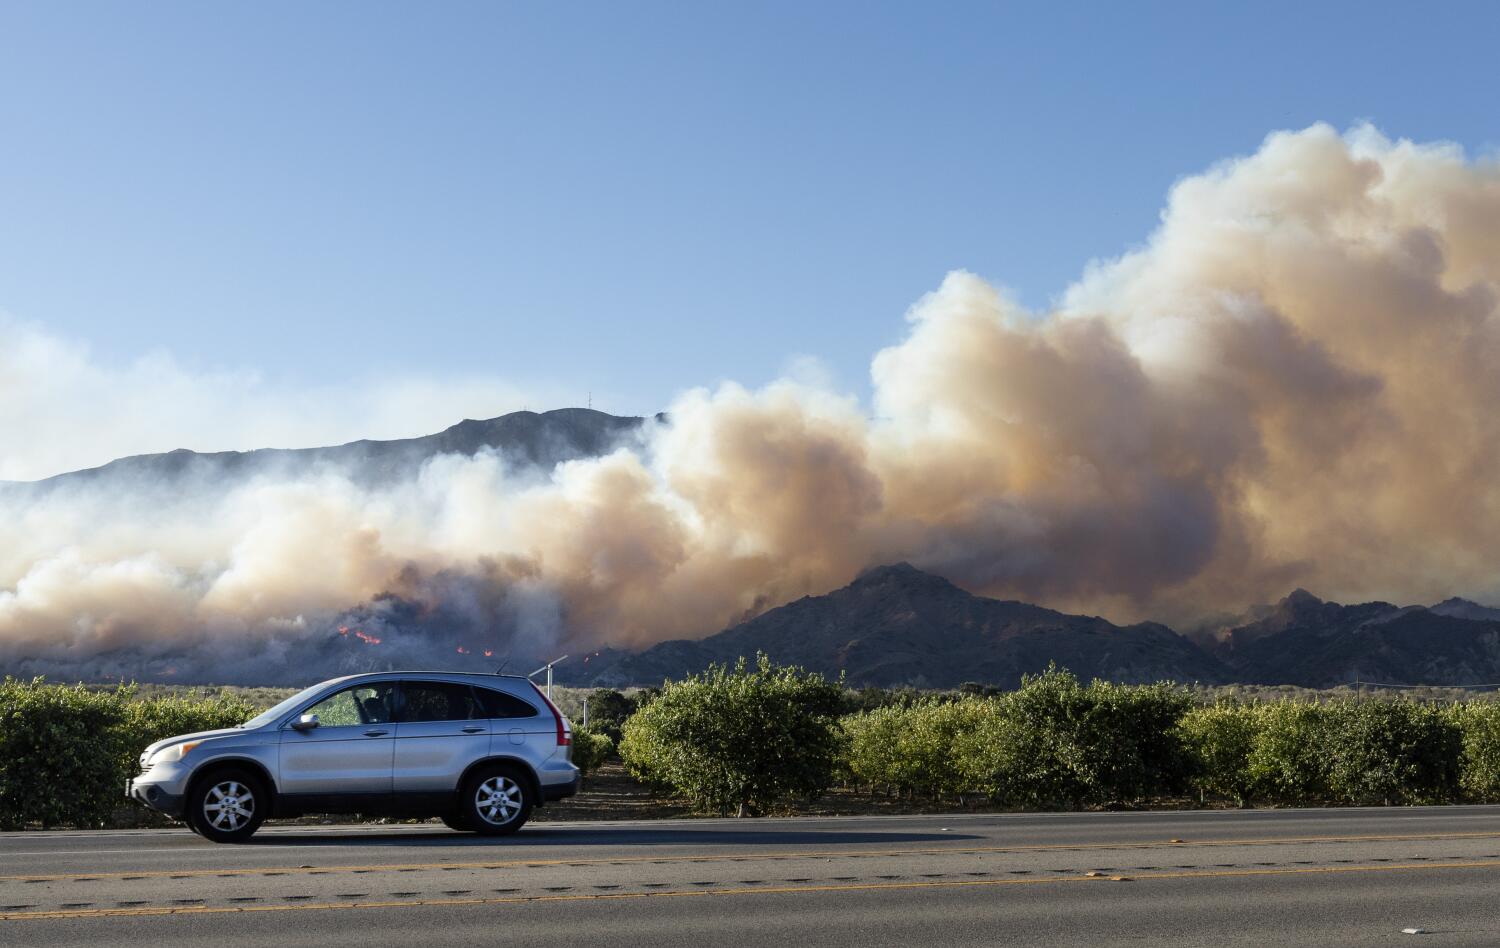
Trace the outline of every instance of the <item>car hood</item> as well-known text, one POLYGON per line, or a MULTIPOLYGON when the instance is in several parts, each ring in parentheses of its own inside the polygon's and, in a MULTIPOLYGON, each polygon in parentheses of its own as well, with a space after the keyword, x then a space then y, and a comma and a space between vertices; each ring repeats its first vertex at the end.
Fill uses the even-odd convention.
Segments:
POLYGON ((142 760, 147 758, 162 748, 175 744, 193 740, 201 740, 236 735, 243 735, 248 733, 240 728, 225 728, 192 733, 174 736, 155 742, 147 746, 142 753, 142 760))

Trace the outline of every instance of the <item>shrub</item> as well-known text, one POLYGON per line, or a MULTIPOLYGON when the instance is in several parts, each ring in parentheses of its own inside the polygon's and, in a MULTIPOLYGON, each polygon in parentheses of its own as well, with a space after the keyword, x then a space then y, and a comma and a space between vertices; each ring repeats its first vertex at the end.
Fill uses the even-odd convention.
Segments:
POLYGON ((838 719, 843 689, 818 675, 793 668, 775 666, 762 654, 752 668, 742 658, 735 667, 715 666, 701 675, 663 685, 661 693, 626 720, 619 752, 633 773, 659 787, 667 787, 689 798, 698 807, 722 811, 736 807, 740 815, 763 809, 787 797, 816 798, 832 782, 838 743, 838 719))
POLYGON ((1118 685, 1095 680, 1085 691, 1093 705, 1087 720, 1091 727, 1085 747, 1097 774, 1097 793, 1099 801, 1133 801, 1156 795, 1175 795, 1186 791, 1194 771, 1194 760, 1188 751, 1178 724, 1193 704, 1190 694, 1170 682, 1147 685, 1118 685))
POLYGON ((1185 785, 1192 763, 1175 724, 1192 703, 1189 694, 1171 685, 1121 686, 1097 681, 1085 687, 1071 673, 1053 667, 1041 675, 1025 677, 1020 689, 991 702, 992 712, 979 716, 975 728, 959 738, 960 765, 973 785, 982 788, 998 801, 1040 807, 1135 800, 1145 796, 1179 792, 1185 785))
POLYGON ((1254 793, 1255 783, 1250 774, 1249 760, 1259 729, 1259 709, 1255 706, 1222 702, 1212 706, 1192 709, 1184 716, 1179 725, 1184 741, 1195 761, 1194 782, 1201 794, 1229 797, 1241 806, 1246 806, 1254 793))
POLYGON ((844 714, 852 714, 892 706, 904 708, 936 699, 933 694, 908 686, 890 689, 870 686, 857 690, 849 690, 844 693, 844 714))
POLYGON ((128 693, 123 690, 106 692, 46 685, 41 679, 25 682, 9 678, 0 684, 0 825, 9 830, 34 822, 46 827, 62 824, 84 827, 99 827, 119 803, 123 792, 122 757, 127 751, 119 738, 128 693))
POLYGON ((1097 781, 1077 737, 1084 731, 1088 701, 1075 676, 1053 668, 1039 676, 1026 676, 1020 689, 996 700, 993 713, 983 717, 974 731, 962 737, 959 756, 970 779, 998 802, 1043 807, 1066 803, 1076 807, 1093 794, 1097 781))
POLYGON ((1461 732, 1462 750, 1460 765, 1461 787, 1467 799, 1473 802, 1486 803, 1500 802, 1500 706, 1493 702, 1472 701, 1452 706, 1451 718, 1461 732))
POLYGON ((875 789, 904 791, 908 788, 899 745, 901 730, 906 726, 907 710, 896 706, 885 706, 844 717, 841 722, 844 738, 841 764, 847 778, 875 789))
POLYGON ((960 756, 961 741, 968 735, 974 732, 985 717, 993 712, 991 702, 973 698, 956 701, 932 702, 916 706, 908 712, 911 722, 903 734, 899 747, 902 756, 913 763, 916 773, 911 782, 913 790, 939 798, 948 795, 960 795, 979 788, 960 756))
POLYGON ((1456 795, 1463 738, 1456 724, 1437 708, 1402 699, 1391 701, 1340 701, 1325 705, 1326 724, 1321 748, 1327 762, 1329 788, 1335 796, 1349 803, 1432 803, 1449 801, 1456 795))
POLYGON ((579 769, 583 778, 587 779, 615 751, 615 742, 608 734, 587 730, 573 731, 572 761, 579 769))
POLYGON ((134 686, 102 690, 46 684, 41 678, 27 682, 9 678, 0 683, 0 827, 15 828, 31 823, 93 827, 105 825, 124 804, 124 781, 137 772, 138 756, 147 744, 172 735, 232 726, 249 718, 256 709, 241 698, 192 695, 138 700, 134 686))
POLYGON ((1326 716, 1323 705, 1294 701, 1277 701, 1254 706, 1256 731, 1247 761, 1249 783, 1257 796, 1283 803, 1311 802, 1326 799, 1328 794, 1328 775, 1322 747, 1326 716))
POLYGON ((843 722, 846 739, 844 757, 846 771, 859 782, 911 794, 920 793, 934 797, 960 795, 978 786, 959 754, 962 740, 977 728, 980 721, 990 710, 990 703, 976 698, 954 701, 931 700, 907 707, 893 705, 845 718, 843 722))
POLYGON ((599 688, 590 692, 586 698, 587 718, 589 730, 608 737, 616 744, 620 739, 623 724, 637 708, 637 701, 619 691, 606 688, 599 688))

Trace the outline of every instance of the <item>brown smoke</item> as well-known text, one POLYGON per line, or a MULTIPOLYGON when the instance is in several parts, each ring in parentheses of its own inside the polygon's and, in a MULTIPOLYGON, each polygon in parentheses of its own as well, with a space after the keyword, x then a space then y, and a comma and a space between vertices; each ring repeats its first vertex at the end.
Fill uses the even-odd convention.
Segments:
POLYGON ((254 482, 216 498, 143 513, 112 508, 106 498, 64 495, 0 519, 0 640, 12 654, 84 655, 143 640, 178 649, 230 633, 280 641, 321 632, 320 618, 390 590, 425 590, 428 576, 469 576, 486 588, 527 592, 515 606, 562 638, 627 645, 708 633, 752 612, 848 582, 862 567, 903 558, 983 592, 1103 612, 1114 618, 1188 618, 1276 597, 1298 584, 1335 598, 1431 601, 1453 594, 1494 599, 1500 591, 1500 493, 1493 472, 1500 447, 1500 167, 1468 160, 1455 146, 1391 142, 1365 126, 1342 135, 1323 125, 1269 137, 1257 153, 1184 180, 1173 189, 1160 227, 1143 249, 1091 267, 1051 314, 1027 313, 973 274, 954 273, 910 311, 907 339, 873 359, 874 413, 847 398, 787 380, 754 392, 732 385, 684 394, 641 448, 562 465, 546 479, 519 477, 493 455, 435 458, 415 482, 371 491, 332 471, 317 479, 254 482))

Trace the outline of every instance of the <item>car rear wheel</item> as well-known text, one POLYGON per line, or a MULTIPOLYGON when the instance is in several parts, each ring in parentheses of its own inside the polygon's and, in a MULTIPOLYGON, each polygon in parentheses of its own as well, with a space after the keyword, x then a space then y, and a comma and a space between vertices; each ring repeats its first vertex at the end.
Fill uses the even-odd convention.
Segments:
POLYGON ((505 835, 515 832, 526 822, 536 802, 530 784, 521 773, 512 767, 498 766, 482 770, 469 779, 461 796, 459 817, 469 824, 468 829, 484 835, 505 835))
POLYGON ((259 827, 265 818, 270 801, 259 780, 251 773, 238 769, 225 769, 212 772, 196 782, 187 802, 187 818, 190 826, 210 841, 224 843, 235 843, 247 840, 259 827))

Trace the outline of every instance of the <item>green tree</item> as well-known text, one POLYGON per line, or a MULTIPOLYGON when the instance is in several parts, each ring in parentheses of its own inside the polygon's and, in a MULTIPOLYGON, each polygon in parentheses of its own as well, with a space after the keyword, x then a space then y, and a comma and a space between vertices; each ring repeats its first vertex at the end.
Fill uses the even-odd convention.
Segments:
POLYGON ((1456 796, 1464 737, 1455 723, 1437 708, 1402 699, 1396 700, 1337 701, 1326 706, 1328 714, 1322 749, 1328 765, 1329 787, 1335 795, 1350 803, 1443 803, 1456 796))
POLYGON ((1191 695, 1174 685, 1125 686, 1096 681, 1084 687, 1073 674, 1053 666, 1040 675, 1024 677, 1022 687, 993 701, 993 713, 979 716, 975 727, 958 736, 960 765, 973 783, 1001 802, 1041 807, 1122 801, 1178 792, 1184 787, 1192 765, 1176 723, 1192 703, 1191 695))
POLYGON ((579 769, 585 781, 601 766, 615 750, 615 741, 607 734, 590 730, 578 730, 573 732, 573 740, 571 760, 579 769))
POLYGON ((138 756, 145 746, 164 737, 236 725, 253 715, 255 708, 243 699, 192 694, 141 699, 134 685, 102 689, 48 684, 40 678, 29 681, 6 678, 0 685, 0 827, 13 828, 35 822, 44 826, 67 825, 83 828, 107 825, 114 813, 127 805, 122 796, 124 781, 138 771, 138 756))
POLYGON ((844 738, 841 760, 846 778, 872 789, 901 792, 909 789, 900 748, 900 736, 907 723, 908 709, 897 706, 884 706, 846 716, 841 721, 844 738))
POLYGON ((741 817, 791 797, 814 799, 833 781, 839 739, 838 714, 841 708, 842 686, 799 668, 774 666, 763 653, 752 667, 742 658, 734 667, 718 666, 684 680, 665 683, 660 694, 626 720, 619 752, 632 772, 651 784, 681 793, 702 808, 723 811, 735 808, 741 817))
POLYGON ((1101 801, 1131 801, 1158 795, 1175 795, 1187 789, 1195 765, 1178 724, 1193 704, 1190 694, 1171 682, 1142 685, 1120 685, 1096 680, 1085 690, 1092 705, 1087 720, 1090 726, 1085 739, 1086 753, 1097 775, 1097 788, 1101 801))
POLYGON ((1259 709, 1254 706, 1224 701, 1212 706, 1195 708, 1185 714, 1180 723, 1180 730, 1187 747, 1196 760, 1194 781, 1201 793, 1230 797, 1241 806, 1247 806, 1255 790, 1255 782, 1250 771, 1249 760, 1260 725, 1259 709))
POLYGON ((1461 785, 1467 799, 1478 804, 1500 802, 1500 705, 1492 701, 1471 701, 1452 706, 1451 718, 1459 728, 1462 736, 1461 785))
POLYGON ((618 743, 622 735, 621 730, 624 723, 637 708, 637 701, 619 691, 606 688, 599 688, 590 692, 586 699, 588 728, 609 737, 614 743, 618 743))
POLYGON ((1024 677, 1021 688, 997 700, 994 713, 981 720, 975 730, 961 738, 960 757, 972 780, 995 800, 1015 805, 1045 807, 1067 804, 1076 807, 1096 795, 1097 776, 1079 737, 1087 732, 1088 700, 1084 690, 1072 673, 1051 666, 1044 674, 1024 677))
POLYGON ((0 827, 11 829, 38 822, 45 828, 61 824, 89 828, 103 826, 113 808, 120 805, 124 778, 120 762, 128 751, 120 739, 120 726, 130 694, 126 689, 104 691, 49 685, 39 678, 28 682, 9 678, 0 683, 0 827))
POLYGON ((990 712, 991 703, 981 699, 967 698, 960 700, 929 699, 910 706, 891 705, 844 718, 844 765, 850 777, 860 783, 910 794, 919 793, 937 798, 947 795, 961 795, 980 786, 959 756, 960 740, 975 730, 984 716, 990 712))
POLYGON ((1256 729, 1247 762, 1249 782, 1257 796, 1283 803, 1304 803, 1325 800, 1328 795, 1328 770, 1323 748, 1324 735, 1327 725, 1327 713, 1324 705, 1303 701, 1278 700, 1255 706, 1256 729))

